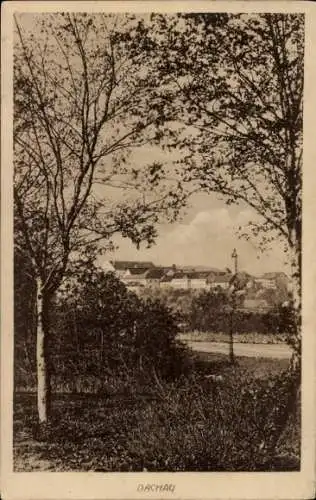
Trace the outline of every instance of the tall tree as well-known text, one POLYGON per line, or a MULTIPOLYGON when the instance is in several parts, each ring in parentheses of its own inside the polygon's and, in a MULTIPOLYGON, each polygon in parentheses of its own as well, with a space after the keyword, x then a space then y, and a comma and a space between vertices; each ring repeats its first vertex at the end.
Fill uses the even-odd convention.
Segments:
POLYGON ((150 142, 155 136, 157 123, 164 120, 164 107, 155 96, 156 81, 150 78, 144 57, 135 43, 137 20, 132 16, 71 14, 31 15, 23 14, 16 17, 16 32, 14 56, 14 178, 15 250, 27 254, 36 286, 38 414, 40 424, 48 421, 50 409, 50 377, 48 347, 50 324, 49 312, 53 296, 62 283, 71 255, 97 251, 98 244, 109 245, 113 234, 119 233, 139 245, 141 241, 153 242, 155 235, 155 224, 162 214, 172 217, 176 216, 183 199, 178 189, 172 190, 172 179, 161 184, 162 166, 156 163, 147 166, 144 171, 138 166, 132 168, 128 163, 128 155, 133 148, 150 142))
POLYGON ((261 236, 263 244, 277 238, 284 243, 292 271, 292 292, 296 315, 293 367, 299 366, 300 351, 301 267, 301 251, 302 217, 301 212, 304 46, 304 16, 300 14, 243 14, 235 15, 203 14, 187 14, 175 16, 153 15, 151 21, 156 28, 148 31, 152 47, 152 57, 156 57, 161 74, 161 80, 168 84, 169 91, 174 93, 172 108, 175 122, 182 124, 168 129, 166 123, 162 127, 168 140, 166 144, 184 151, 181 166, 184 180, 196 183, 202 191, 218 193, 228 204, 241 203, 249 205, 256 215, 256 219, 249 223, 255 236, 261 236))

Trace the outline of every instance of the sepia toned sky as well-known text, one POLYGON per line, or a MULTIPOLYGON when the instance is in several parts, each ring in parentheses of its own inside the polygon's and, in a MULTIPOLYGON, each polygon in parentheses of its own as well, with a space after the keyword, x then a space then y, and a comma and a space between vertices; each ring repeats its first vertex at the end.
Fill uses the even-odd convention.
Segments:
MULTIPOLYGON (((108 253, 100 259, 100 265, 104 259, 131 260, 149 260, 158 265, 199 265, 224 268, 233 266, 231 255, 233 248, 237 248, 240 269, 256 275, 270 271, 287 270, 284 260, 282 241, 274 241, 269 251, 262 252, 259 242, 251 238, 249 242, 244 239, 239 239, 237 234, 239 226, 246 226, 249 220, 255 221, 256 217, 252 210, 246 206, 228 206, 214 194, 197 193, 192 198, 189 206, 181 219, 172 224, 161 224, 158 228, 158 235, 155 245, 148 249, 144 243, 139 250, 126 239, 116 236, 114 242, 119 248, 113 253, 108 253)), ((168 157, 156 148, 143 148, 133 154, 131 160, 132 166, 162 160, 171 164, 175 157, 168 157)), ((25 14, 19 17, 19 21, 25 30, 33 31, 35 27, 35 16, 25 14)), ((110 194, 107 187, 97 193, 106 198, 110 194)), ((117 197, 121 196, 118 191, 117 197)))
POLYGON ((284 256, 281 243, 274 242, 271 251, 262 253, 258 245, 239 239, 236 235, 236 226, 248 215, 244 210, 234 214, 225 205, 211 208, 211 198, 203 210, 196 211, 194 207, 184 222, 161 226, 155 245, 148 249, 144 245, 138 250, 128 240, 118 237, 114 241, 120 246, 117 251, 102 257, 102 259, 112 258, 119 260, 149 260, 159 265, 202 265, 221 268, 232 267, 231 253, 235 246, 239 256, 239 268, 255 275, 271 271, 284 271, 284 256))
MULTIPOLYGON (((128 240, 118 236, 114 238, 114 243, 118 245, 118 249, 112 253, 108 253, 100 258, 100 265, 105 260, 113 259, 120 260, 149 260, 158 265, 199 265, 222 268, 232 268, 233 264, 231 257, 233 248, 236 248, 239 256, 239 269, 247 271, 252 274, 259 275, 264 272, 287 271, 282 241, 278 240, 273 242, 269 251, 262 252, 260 242, 253 238, 247 241, 238 237, 238 230, 239 226, 246 228, 249 221, 257 221, 256 214, 247 206, 228 206, 216 194, 196 193, 190 199, 189 206, 185 209, 177 222, 168 224, 164 223, 158 226, 158 235, 155 245, 148 249, 144 243, 139 250, 128 240)), ((143 147, 133 154, 131 160, 135 165, 144 164, 154 160, 159 160, 167 162, 175 159, 175 155, 164 154, 156 148, 149 148, 143 147)))

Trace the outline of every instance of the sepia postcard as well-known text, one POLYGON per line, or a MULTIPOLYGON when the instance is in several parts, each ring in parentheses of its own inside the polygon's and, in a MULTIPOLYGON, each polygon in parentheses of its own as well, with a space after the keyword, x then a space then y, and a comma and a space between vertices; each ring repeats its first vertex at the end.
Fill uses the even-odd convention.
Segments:
POLYGON ((105 499, 311 499, 315 497, 316 406, 316 309, 315 162, 316 9, 313 2, 165 1, 28 2, 10 1, 2 3, 1 232, 1 493, 4 500, 105 499))

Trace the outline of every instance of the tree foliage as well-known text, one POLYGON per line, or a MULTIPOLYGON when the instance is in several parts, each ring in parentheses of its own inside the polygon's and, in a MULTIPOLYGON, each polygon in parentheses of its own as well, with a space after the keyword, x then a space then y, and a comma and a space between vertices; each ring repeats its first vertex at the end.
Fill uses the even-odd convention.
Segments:
POLYGON ((159 107, 152 98, 155 82, 147 77, 146 62, 141 52, 132 44, 135 19, 131 16, 97 16, 81 14, 40 15, 36 25, 37 35, 23 28, 23 16, 16 19, 16 35, 14 75, 15 120, 14 124, 15 168, 14 196, 16 221, 15 228, 16 243, 26 250, 36 274, 42 275, 44 287, 53 290, 58 286, 67 266, 69 255, 100 240, 107 242, 116 231, 138 244, 144 239, 152 244, 155 234, 154 225, 162 212, 172 217, 177 213, 181 196, 157 185, 155 174, 160 165, 151 165, 143 172, 129 167, 127 157, 131 149, 146 143, 154 138, 156 122, 163 118, 159 107))
MULTIPOLYGON (((51 361, 51 371, 54 387, 76 387, 77 378, 87 383, 92 380, 92 390, 108 390, 109 380, 125 381, 131 387, 136 379, 148 382, 156 377, 173 379, 182 373, 185 366, 185 354, 182 344, 175 339, 178 332, 177 323, 170 310, 157 300, 151 299, 140 300, 134 293, 128 291, 123 283, 110 273, 105 274, 91 264, 80 270, 77 268, 72 280, 67 279, 66 286, 61 287, 51 309, 51 326, 49 334, 49 357, 51 361)), ((17 330, 16 341, 19 351, 17 358, 18 384, 23 384, 22 372, 26 370, 28 374, 27 379, 34 383, 32 375, 35 369, 35 358, 34 353, 29 364, 24 348, 25 332, 23 328, 17 330)), ((30 335, 34 347, 34 328, 30 335)), ((33 307, 27 309, 32 312, 33 307)))
MULTIPOLYGON (((152 377, 153 371, 164 377, 173 377, 182 371, 181 360, 182 346, 176 339, 178 331, 176 320, 168 307, 162 304, 159 300, 149 299, 142 300, 133 293, 128 291, 123 283, 111 273, 105 273, 92 266, 89 270, 85 269, 78 277, 78 285, 73 287, 65 302, 60 302, 67 315, 71 309, 75 312, 77 333, 94 350, 99 343, 99 354, 101 374, 106 368, 115 373, 124 371, 126 375, 136 373, 143 377, 152 377)), ((74 332, 72 326, 68 333, 74 332)))
MULTIPOLYGON (((250 222, 255 235, 261 235, 264 243, 276 236, 283 238, 293 271, 293 298, 296 315, 296 353, 300 352, 301 218, 304 30, 304 20, 301 14, 192 14, 139 16, 125 15, 94 15, 65 13, 34 16, 23 14, 16 17, 14 60, 14 183, 15 249, 27 260, 36 285, 38 365, 39 398, 42 402, 50 381, 46 365, 52 301, 65 276, 72 255, 86 255, 92 259, 100 247, 111 247, 113 234, 118 233, 139 245, 143 241, 153 244, 156 234, 156 225, 162 215, 170 221, 177 217, 186 197, 186 185, 207 192, 215 192, 228 203, 247 203, 259 218, 250 222), (129 164, 131 150, 145 144, 155 144, 175 150, 182 155, 177 167, 170 170, 160 162, 152 162, 144 168, 129 164)), ((152 301, 148 307, 162 317, 161 305, 152 301)), ((103 315, 102 308, 94 310, 93 321, 103 315)), ((120 314, 106 305, 110 318, 120 314)), ((47 412, 43 409, 41 419, 47 420, 47 412)), ((145 332, 150 325, 142 319, 145 332)))
POLYGON ((207 192, 216 192, 229 203, 245 202, 259 215, 259 222, 253 221, 252 228, 256 234, 263 232, 263 238, 269 241, 269 234, 282 236, 289 247, 300 253, 301 237, 301 187, 304 53, 304 15, 285 14, 243 14, 237 15, 197 14, 170 16, 158 15, 152 16, 159 38, 153 29, 148 36, 152 38, 158 66, 174 93, 173 107, 174 119, 184 124, 181 135, 173 134, 168 146, 183 149, 186 166, 183 179, 197 182, 198 187, 207 192))
MULTIPOLYGON (((301 269, 302 193, 303 84, 304 78, 304 16, 300 14, 199 14, 192 13, 167 16, 155 13, 151 19, 153 27, 147 32, 151 43, 151 53, 172 96, 173 125, 164 125, 165 146, 182 152, 179 168, 184 182, 194 182, 201 191, 215 193, 229 204, 246 204, 253 210, 254 216, 248 225, 254 236, 260 236, 262 248, 276 238, 284 245, 292 271, 292 295, 297 321, 297 338, 296 353, 300 352, 301 269)), ((240 227, 242 235, 249 237, 249 231, 240 227)))
POLYGON ((14 78, 14 232, 16 249, 27 256, 36 284, 37 351, 39 420, 46 423, 49 416, 50 384, 49 339, 51 302, 65 275, 71 255, 85 253, 95 255, 101 241, 103 250, 111 245, 111 238, 116 232, 132 240, 137 246, 143 241, 152 244, 156 235, 155 225, 161 216, 171 219, 177 215, 184 199, 179 183, 176 190, 172 190, 172 181, 160 182, 161 178, 156 174, 162 170, 160 164, 151 164, 142 171, 129 165, 127 159, 131 149, 145 144, 155 139, 157 123, 164 119, 163 111, 154 96, 156 81, 151 78, 142 53, 133 42, 137 22, 133 16, 95 15, 59 13, 34 16, 23 14, 15 17, 14 78))

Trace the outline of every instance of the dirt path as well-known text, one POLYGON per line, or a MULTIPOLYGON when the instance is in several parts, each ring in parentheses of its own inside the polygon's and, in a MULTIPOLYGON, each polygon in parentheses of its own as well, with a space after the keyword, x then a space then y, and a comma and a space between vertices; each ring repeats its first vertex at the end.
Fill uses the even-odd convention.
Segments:
MULTIPOLYGON (((288 345, 284 344, 268 344, 240 343, 236 342, 234 345, 234 351, 236 356, 259 357, 264 357, 282 359, 288 359, 291 357, 292 351, 288 345)), ((229 344, 222 342, 204 342, 186 341, 187 345, 195 351, 202 352, 216 353, 229 354, 229 344)))

